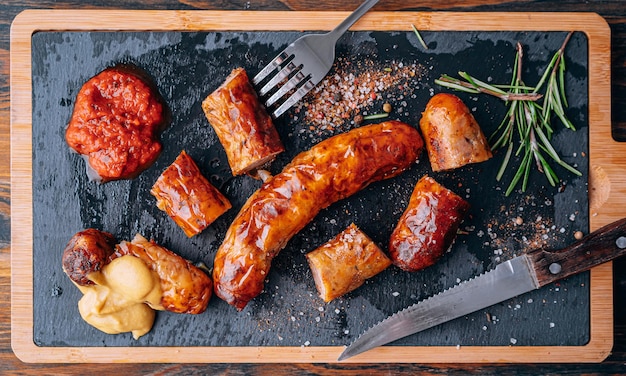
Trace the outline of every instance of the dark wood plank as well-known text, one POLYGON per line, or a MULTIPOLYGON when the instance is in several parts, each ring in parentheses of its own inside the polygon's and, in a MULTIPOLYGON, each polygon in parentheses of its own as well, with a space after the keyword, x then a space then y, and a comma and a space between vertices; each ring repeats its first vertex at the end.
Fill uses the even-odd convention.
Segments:
MULTIPOLYGON (((531 375, 540 374, 623 374, 626 360, 626 259, 619 260, 614 263, 615 287, 614 295, 615 343, 612 355, 602 364, 500 365, 422 365, 418 363, 410 365, 319 365, 315 364, 259 365, 244 364, 238 365, 219 364, 211 365, 145 364, 61 365, 51 364, 37 365, 23 364, 12 353, 10 343, 10 272, 9 225, 10 221, 8 136, 9 130, 9 32, 12 19, 22 10, 32 8, 93 8, 172 9, 331 10, 348 10, 354 8, 360 1, 291 0, 231 1, 129 1, 125 0, 105 2, 9 0, 0 3, 0 374, 43 374, 120 373, 188 375, 199 374, 270 374, 274 375, 299 374, 323 374, 341 370, 346 374, 380 373, 404 375, 420 373, 425 375, 442 374, 479 374, 484 375, 509 374, 531 375)), ((615 137, 626 141, 626 9, 621 1, 561 1, 557 0, 535 1, 476 0, 441 2, 437 0, 414 2, 390 0, 381 2, 375 9, 382 10, 444 10, 467 11, 574 11, 597 12, 607 20, 612 30, 612 114, 615 137)))

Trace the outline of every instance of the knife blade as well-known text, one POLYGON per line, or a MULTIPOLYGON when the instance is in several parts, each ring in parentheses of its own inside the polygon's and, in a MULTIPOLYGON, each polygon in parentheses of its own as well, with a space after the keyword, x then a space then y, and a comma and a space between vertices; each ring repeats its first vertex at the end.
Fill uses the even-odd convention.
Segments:
POLYGON ((497 265, 494 269, 452 287, 406 308, 390 316, 369 329, 344 349, 338 360, 344 360, 374 348, 463 316, 542 287, 556 281, 581 272, 626 254, 626 217, 597 230, 571 245, 556 251, 537 249, 497 265))

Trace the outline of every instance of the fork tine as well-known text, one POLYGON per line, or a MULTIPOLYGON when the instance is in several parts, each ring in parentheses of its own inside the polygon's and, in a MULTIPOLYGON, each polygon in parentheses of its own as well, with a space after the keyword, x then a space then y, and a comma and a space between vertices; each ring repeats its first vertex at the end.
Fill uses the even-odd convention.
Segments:
POLYGON ((290 108, 309 92, 309 91, 315 87, 315 83, 310 79, 303 85, 293 94, 278 107, 273 113, 274 117, 277 118, 290 108))
POLYGON ((272 105, 281 98, 288 92, 294 88, 306 78, 304 74, 300 71, 298 72, 286 83, 269 98, 266 103, 266 106, 270 106, 272 105))
POLYGON ((273 77, 263 87, 259 92, 260 97, 266 94, 287 77, 293 72, 300 69, 300 66, 297 66, 291 61, 284 67, 273 77))
POLYGON ((284 50, 280 53, 269 63, 253 78, 252 84, 257 85, 261 82, 271 73, 275 70, 280 67, 280 66, 290 55, 284 50))

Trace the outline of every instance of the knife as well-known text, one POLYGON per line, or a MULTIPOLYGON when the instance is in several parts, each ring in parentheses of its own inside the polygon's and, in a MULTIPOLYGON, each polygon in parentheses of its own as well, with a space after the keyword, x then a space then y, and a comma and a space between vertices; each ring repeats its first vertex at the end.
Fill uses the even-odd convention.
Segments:
POLYGON ((493 269, 395 313, 366 331, 345 349, 339 357, 339 362, 374 348, 501 302, 575 274, 588 270, 593 267, 626 254, 626 217, 595 231, 566 248, 554 251, 539 249, 530 251, 498 265, 493 269))

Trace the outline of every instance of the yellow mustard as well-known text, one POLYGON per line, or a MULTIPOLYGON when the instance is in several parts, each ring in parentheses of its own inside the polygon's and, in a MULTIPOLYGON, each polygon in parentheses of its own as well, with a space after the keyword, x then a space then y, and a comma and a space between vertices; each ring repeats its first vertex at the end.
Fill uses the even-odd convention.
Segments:
POLYGON ((81 316, 86 322, 105 333, 112 334, 131 332, 136 340, 151 330, 155 317, 155 309, 162 309, 161 303, 162 293, 159 276, 154 272, 139 258, 130 255, 126 255, 115 259, 103 267, 101 271, 92 273, 88 277, 96 285, 78 287, 84 295, 78 302, 78 306, 81 316))

